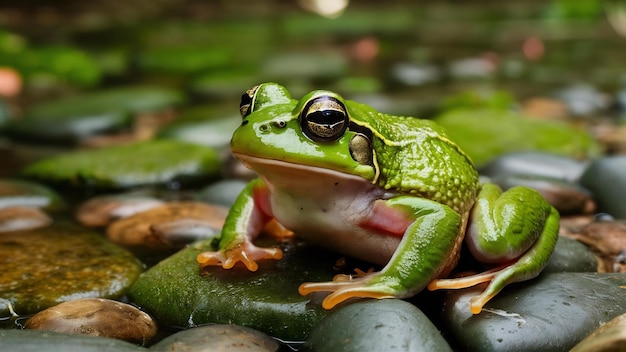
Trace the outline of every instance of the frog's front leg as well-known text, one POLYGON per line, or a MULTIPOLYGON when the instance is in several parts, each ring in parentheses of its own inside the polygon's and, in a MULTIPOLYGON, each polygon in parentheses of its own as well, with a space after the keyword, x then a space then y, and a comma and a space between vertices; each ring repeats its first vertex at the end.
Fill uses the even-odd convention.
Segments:
POLYGON ((480 274, 456 279, 435 280, 427 287, 431 290, 465 288, 484 282, 490 282, 487 288, 478 296, 472 298, 470 302, 470 310, 475 314, 479 313, 484 305, 508 284, 534 278, 543 270, 553 251, 558 237, 559 225, 559 213, 544 200, 537 191, 524 187, 514 187, 503 193, 499 187, 493 184, 484 184, 472 212, 470 223, 466 237, 466 242, 474 257, 481 262, 499 265, 496 268, 480 274))
POLYGON ((255 179, 248 184, 240 194, 231 208, 225 222, 219 243, 218 251, 201 253, 197 256, 197 260, 201 267, 220 265, 226 269, 232 268, 237 262, 241 262, 251 271, 256 271, 258 267, 257 260, 268 259, 282 259, 282 251, 278 248, 261 248, 254 245, 252 241, 262 230, 264 226, 272 217, 269 205, 267 186, 259 179, 255 179))
POLYGON ((362 226, 377 232, 382 236, 404 230, 404 234, 393 256, 380 272, 370 273, 352 280, 315 283, 304 283, 298 288, 301 295, 322 291, 333 292, 325 298, 322 305, 326 309, 330 309, 336 305, 352 297, 382 298, 400 298, 409 297, 420 291, 432 280, 455 264, 462 238, 460 235, 464 221, 460 215, 448 206, 428 199, 408 196, 401 196, 387 200, 377 200, 374 204, 372 213, 365 221, 362 226), (398 229, 398 223, 405 223, 402 229, 398 229))

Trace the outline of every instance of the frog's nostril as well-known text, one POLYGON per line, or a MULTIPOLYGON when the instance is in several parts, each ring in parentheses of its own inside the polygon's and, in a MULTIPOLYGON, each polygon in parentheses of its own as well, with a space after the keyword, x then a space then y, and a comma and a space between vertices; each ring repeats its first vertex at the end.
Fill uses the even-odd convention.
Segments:
POLYGON ((241 124, 241 126, 244 126, 248 124, 250 122, 247 120, 243 120, 241 124))
POLYGON ((270 128, 269 124, 265 123, 259 126, 259 131, 262 132, 267 132, 271 129, 270 128))
POLYGON ((282 120, 277 120, 279 121, 275 121, 274 120, 273 125, 279 128, 285 128, 286 126, 286 122, 282 120))

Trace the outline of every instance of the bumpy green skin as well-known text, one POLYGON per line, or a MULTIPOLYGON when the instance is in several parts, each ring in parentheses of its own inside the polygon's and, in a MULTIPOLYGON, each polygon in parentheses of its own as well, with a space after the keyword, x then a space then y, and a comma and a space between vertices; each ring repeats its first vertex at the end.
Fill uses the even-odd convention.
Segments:
POLYGON ((459 213, 464 213, 472 206, 478 187, 478 175, 469 158, 458 146, 448 139, 443 129, 434 122, 410 117, 395 116, 379 113, 366 105, 351 101, 347 101, 346 105, 351 116, 358 116, 358 120, 352 119, 355 123, 372 131, 375 137, 373 145, 380 170, 378 184, 386 189, 430 199, 449 206, 459 213), (411 164, 407 165, 409 159, 411 164))
MULTIPOLYGON (((340 242, 356 234, 366 241, 373 236, 387 236, 382 233, 370 232, 363 236, 360 221, 368 221, 386 231, 390 229, 381 216, 390 216, 391 222, 408 221, 401 240, 391 258, 381 271, 354 280, 328 283, 305 283, 300 288, 301 295, 319 291, 333 291, 324 301, 324 307, 329 308, 351 297, 408 297, 424 289, 460 288, 490 281, 488 288, 471 303, 471 312, 478 313, 487 301, 510 283, 528 279, 537 275, 547 263, 558 238, 559 215, 536 191, 522 187, 503 192, 495 185, 480 185, 478 175, 467 155, 447 137, 443 129, 431 121, 383 114, 363 104, 346 100, 330 91, 313 91, 298 101, 293 99, 284 87, 270 82, 257 87, 249 106, 242 107, 243 123, 234 133, 231 144, 234 154, 285 162, 300 170, 316 169, 316 179, 293 180, 276 171, 276 164, 258 163, 255 169, 264 179, 252 182, 242 193, 232 208, 223 230, 218 252, 203 253, 197 258, 202 266, 219 264, 228 269, 236 261, 243 261, 252 271, 256 265, 248 260, 276 258, 275 254, 250 244, 252 232, 259 231, 259 219, 280 212, 282 217, 293 216, 298 220, 290 223, 297 228, 302 223, 309 223, 301 228, 326 234, 328 243, 340 242), (302 113, 321 97, 334 99, 344 105, 349 119, 348 128, 331 141, 316 141, 303 132, 302 113), (468 222, 471 223, 466 240, 474 256, 485 263, 507 264, 500 269, 461 279, 437 279, 451 270, 458 258, 468 222), (357 134, 369 136, 371 162, 358 161, 351 154, 350 143, 357 134), (257 200, 262 192, 273 193, 271 210, 263 212, 257 200), (310 215, 322 222, 324 217, 341 217, 338 222, 328 222, 334 228, 326 229, 310 223, 310 215), (363 190, 351 188, 339 193, 332 192, 340 184, 358 184, 363 190), (358 199, 357 205, 365 215, 350 212, 352 198, 358 199), (328 214, 326 207, 343 203, 328 214), (315 188, 307 188, 305 182, 317 182, 315 188), (338 172, 325 174, 319 170, 338 172)), ((378 248, 375 242, 364 248, 378 248)))

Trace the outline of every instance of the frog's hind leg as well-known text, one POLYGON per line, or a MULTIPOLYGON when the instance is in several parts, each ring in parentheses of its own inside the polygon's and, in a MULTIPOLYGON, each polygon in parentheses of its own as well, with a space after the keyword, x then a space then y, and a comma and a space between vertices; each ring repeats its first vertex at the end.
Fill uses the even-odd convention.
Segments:
MULTIPOLYGON (((543 219, 538 236, 533 245, 516 259, 510 260, 502 260, 505 264, 480 274, 454 279, 438 279, 431 282, 428 286, 428 290, 445 289, 456 289, 470 287, 485 282, 489 282, 488 287, 479 295, 470 299, 470 309, 473 314, 478 314, 486 303, 503 289, 507 285, 516 282, 527 280, 536 277, 546 265, 556 244, 558 236, 559 220, 558 212, 553 208, 547 205, 547 213, 543 219)), ((533 222, 527 218, 519 221, 533 222)), ((528 192, 524 189, 523 193, 528 192)))

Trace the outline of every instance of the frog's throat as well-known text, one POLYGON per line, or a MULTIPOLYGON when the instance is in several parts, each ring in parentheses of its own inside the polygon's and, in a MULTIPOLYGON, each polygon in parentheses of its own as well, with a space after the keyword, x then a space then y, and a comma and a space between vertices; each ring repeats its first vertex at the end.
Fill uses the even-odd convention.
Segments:
POLYGON ((300 164, 287 161, 257 157, 242 153, 232 152, 232 154, 235 158, 243 163, 246 167, 255 171, 263 178, 269 174, 264 170, 275 169, 287 169, 309 175, 322 177, 327 176, 330 178, 357 181, 372 184, 376 184, 376 177, 372 180, 361 176, 340 171, 334 170, 312 165, 300 164))

